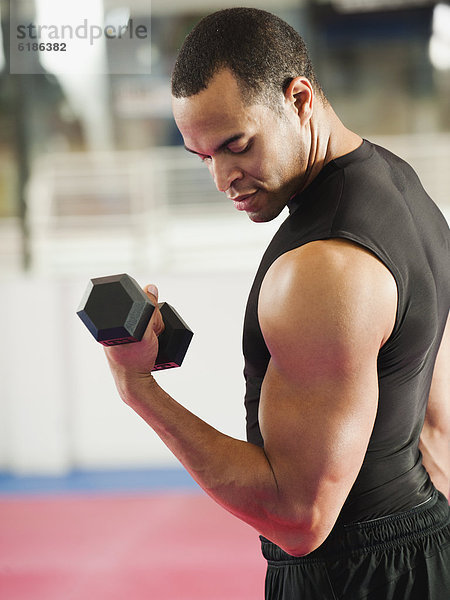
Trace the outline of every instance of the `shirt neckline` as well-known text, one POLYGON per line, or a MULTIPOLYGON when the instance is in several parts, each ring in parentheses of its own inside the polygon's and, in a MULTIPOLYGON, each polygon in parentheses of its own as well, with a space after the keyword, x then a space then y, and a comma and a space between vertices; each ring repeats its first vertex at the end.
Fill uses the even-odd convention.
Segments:
POLYGON ((373 152, 373 145, 367 140, 363 138, 362 144, 347 154, 337 157, 328 162, 321 170, 311 183, 303 190, 292 197, 287 204, 290 214, 292 214, 302 203, 306 197, 310 195, 318 185, 320 185, 329 175, 337 170, 342 169, 353 163, 369 158, 373 152))

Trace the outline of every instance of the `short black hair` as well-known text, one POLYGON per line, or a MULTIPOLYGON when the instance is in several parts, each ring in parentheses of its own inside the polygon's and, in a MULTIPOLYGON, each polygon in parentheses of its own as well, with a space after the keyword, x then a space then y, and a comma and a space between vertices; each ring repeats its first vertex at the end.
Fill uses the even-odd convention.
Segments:
POLYGON ((260 9, 246 8, 231 8, 215 12, 203 18, 187 36, 179 52, 172 74, 172 95, 177 98, 184 98, 194 95, 207 88, 210 81, 216 73, 224 68, 229 68, 236 78, 244 98, 248 102, 253 101, 271 105, 276 103, 280 93, 284 93, 293 77, 302 76, 308 78, 319 97, 325 101, 325 96, 315 74, 304 40, 289 24, 271 13, 260 9))

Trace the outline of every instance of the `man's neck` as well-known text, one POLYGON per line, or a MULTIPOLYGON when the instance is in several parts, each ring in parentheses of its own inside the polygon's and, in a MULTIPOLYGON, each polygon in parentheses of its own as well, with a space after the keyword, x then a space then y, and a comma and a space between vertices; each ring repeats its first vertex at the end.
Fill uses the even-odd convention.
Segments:
POLYGON ((337 116, 329 104, 320 107, 310 121, 310 145, 308 163, 302 188, 305 189, 315 178, 327 163, 356 149, 361 145, 363 140, 360 136, 346 128, 337 116))

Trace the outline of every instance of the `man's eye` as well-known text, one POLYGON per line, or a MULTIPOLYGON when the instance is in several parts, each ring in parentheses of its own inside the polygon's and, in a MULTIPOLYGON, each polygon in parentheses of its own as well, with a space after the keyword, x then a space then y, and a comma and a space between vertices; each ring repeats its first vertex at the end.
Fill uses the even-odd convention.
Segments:
POLYGON ((211 158, 210 156, 203 156, 199 155, 202 162, 208 162, 212 159, 211 158))
POLYGON ((235 149, 229 148, 229 151, 233 154, 243 154, 249 150, 251 146, 251 144, 247 144, 244 148, 240 149, 235 149))

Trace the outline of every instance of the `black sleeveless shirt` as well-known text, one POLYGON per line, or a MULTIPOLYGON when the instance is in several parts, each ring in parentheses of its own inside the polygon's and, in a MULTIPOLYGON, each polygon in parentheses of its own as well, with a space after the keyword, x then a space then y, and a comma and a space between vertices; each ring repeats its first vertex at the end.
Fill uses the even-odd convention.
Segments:
POLYGON ((422 187, 416 174, 408 164, 388 151, 365 140, 359 148, 326 164, 314 181, 302 192, 292 198, 288 204, 290 213, 273 238, 263 257, 249 296, 244 322, 243 345, 245 362, 247 431, 247 441, 260 446, 264 445, 258 422, 258 410, 261 385, 271 356, 262 335, 257 316, 259 291, 266 272, 274 261, 284 253, 315 240, 342 238, 353 241, 374 253, 392 273, 398 288, 398 305, 395 325, 392 334, 379 352, 378 361, 379 398, 377 416, 362 467, 342 509, 339 520, 347 522, 371 519, 408 509, 428 499, 434 489, 422 463, 418 443, 424 420, 435 360, 445 327, 450 301, 449 229, 446 220, 422 187))

